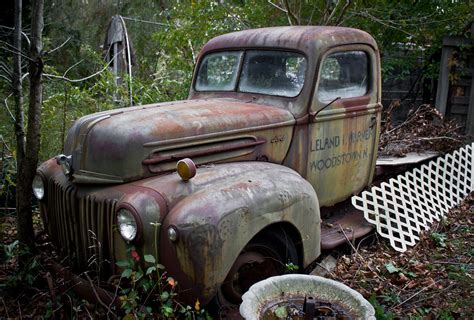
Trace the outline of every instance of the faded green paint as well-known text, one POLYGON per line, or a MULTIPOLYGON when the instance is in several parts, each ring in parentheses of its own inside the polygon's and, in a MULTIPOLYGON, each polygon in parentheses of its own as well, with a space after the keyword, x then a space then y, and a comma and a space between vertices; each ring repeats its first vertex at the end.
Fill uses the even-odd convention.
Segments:
POLYGON ((116 272, 113 262, 125 258, 128 245, 116 231, 115 213, 123 207, 133 210, 140 221, 141 235, 134 245, 141 254, 154 254, 158 250, 160 260, 180 284, 188 302, 198 297, 203 303, 209 301, 225 278, 236 258, 251 238, 270 225, 279 224, 295 235, 294 241, 301 246, 301 266, 306 267, 320 255, 320 220, 319 207, 343 200, 372 182, 380 123, 380 66, 378 49, 372 37, 366 33, 355 29, 328 27, 278 27, 237 32, 212 39, 202 50, 199 61, 208 53, 223 50, 267 49, 296 51, 305 55, 307 60, 306 81, 298 97, 288 98, 243 92, 197 92, 191 87, 188 100, 129 108, 99 113, 80 118, 69 131, 66 142, 66 154, 72 156, 73 175, 67 179, 53 159, 45 163, 38 170, 47 183, 46 198, 40 205, 45 224, 54 241, 70 255, 76 255, 82 268, 93 254, 110 261, 109 272, 116 272), (362 50, 370 57, 370 91, 361 97, 336 100, 330 105, 318 100, 319 72, 322 61, 332 52, 362 50), (196 176, 188 182, 182 181, 174 171, 177 160, 190 156, 199 167, 196 176), (88 228, 95 233, 95 239, 103 244, 99 251, 92 251, 88 228), (179 236, 176 243, 168 240, 167 231, 170 225, 177 229, 179 236), (155 244, 154 222, 160 222, 159 243, 155 244))

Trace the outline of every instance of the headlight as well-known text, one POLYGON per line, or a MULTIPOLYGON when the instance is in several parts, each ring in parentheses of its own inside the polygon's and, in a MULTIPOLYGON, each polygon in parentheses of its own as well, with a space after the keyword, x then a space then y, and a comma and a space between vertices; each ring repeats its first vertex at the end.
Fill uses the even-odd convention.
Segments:
POLYGON ((34 195, 38 200, 42 200, 44 198, 45 192, 44 184, 43 179, 39 174, 36 174, 33 180, 32 187, 34 195))
POLYGON ((117 220, 119 231, 122 237, 127 241, 133 241, 137 237, 138 231, 138 227, 136 219, 132 212, 126 209, 120 209, 117 213, 117 220))

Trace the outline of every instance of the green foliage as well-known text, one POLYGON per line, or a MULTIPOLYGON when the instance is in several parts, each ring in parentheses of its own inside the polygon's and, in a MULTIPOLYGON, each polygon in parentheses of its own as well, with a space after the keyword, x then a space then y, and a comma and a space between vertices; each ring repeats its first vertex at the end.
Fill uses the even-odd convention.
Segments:
POLYGON ((3 252, 5 270, 8 270, 8 272, 5 283, 0 283, 0 288, 3 288, 11 290, 15 290, 21 285, 25 285, 29 286, 33 285, 37 278, 40 268, 40 264, 38 261, 37 257, 33 256, 29 251, 21 246, 18 240, 16 240, 9 244, 0 244, 0 252, 3 252), (14 268, 7 268, 8 265, 14 265, 14 268), (20 268, 19 261, 23 261, 20 268))
POLYGON ((447 235, 444 233, 440 233, 434 232, 431 234, 431 238, 437 247, 442 247, 442 248, 446 247, 446 245, 447 235))
POLYGON ((407 276, 412 278, 416 277, 416 274, 403 268, 399 268, 395 266, 392 262, 390 262, 384 265, 387 271, 391 274, 397 274, 407 276))
POLYGON ((15 199, 16 177, 16 160, 13 156, 2 136, 0 134, 0 205, 7 207, 14 207, 16 203, 15 199))
POLYGON ((288 315, 287 306, 280 306, 274 311, 275 315, 278 319, 287 319, 288 315))
POLYGON ((299 270, 299 266, 294 264, 291 262, 290 262, 285 265, 286 272, 290 273, 295 272, 299 270))
MULTIPOLYGON (((436 53, 441 49, 443 35, 465 35, 472 10, 468 1, 431 0, 427 1, 407 1, 393 2, 385 0, 367 1, 363 0, 351 1, 346 8, 346 1, 307 0, 303 1, 290 0, 288 9, 282 1, 267 2, 227 1, 160 1, 146 0, 138 2, 128 0, 117 2, 51 2, 46 4, 44 40, 47 51, 70 39, 64 46, 45 57, 45 72, 74 79, 84 78, 104 68, 101 46, 108 23, 113 15, 120 14, 124 17, 134 49, 135 61, 132 78, 133 103, 137 105, 183 99, 187 97, 194 67, 199 51, 208 40, 217 35, 250 28, 283 25, 293 21, 283 9, 287 9, 303 24, 322 24, 354 27, 366 30, 374 36, 382 52, 382 69, 384 79, 400 79, 412 72, 414 66, 423 69, 423 77, 435 78, 438 74, 436 53)), ((45 79, 42 125, 42 147, 39 159, 44 160, 63 151, 63 143, 67 130, 75 119, 90 113, 129 105, 128 88, 124 86, 115 87, 112 74, 106 70, 100 74, 85 81, 70 83, 59 80, 45 79)), ((7 143, 14 149, 13 121, 3 107, 0 113, 0 131, 7 143)), ((0 87, 3 99, 11 93, 9 85, 2 81, 0 87)), ((24 91, 28 90, 28 82, 24 81, 24 91)), ((13 109, 13 99, 9 98, 10 108, 13 109)), ((29 98, 25 93, 25 107, 29 98)))
POLYGON ((124 318, 129 319, 142 319, 153 316, 157 316, 156 311, 159 310, 159 319, 177 318, 192 319, 209 319, 207 312, 201 308, 198 299, 194 307, 180 304, 176 299, 177 295, 176 290, 178 283, 164 271, 164 266, 158 263, 153 255, 148 254, 140 256, 133 246, 127 250, 130 255, 128 259, 116 262, 116 265, 122 269, 120 280, 118 284, 122 311, 126 314, 124 318), (143 257, 144 264, 141 262, 143 257))
POLYGON ((375 315, 376 319, 381 320, 391 320, 395 319, 395 315, 391 312, 386 312, 385 307, 386 306, 382 305, 378 302, 376 294, 372 294, 369 299, 369 301, 373 306, 375 311, 375 315))

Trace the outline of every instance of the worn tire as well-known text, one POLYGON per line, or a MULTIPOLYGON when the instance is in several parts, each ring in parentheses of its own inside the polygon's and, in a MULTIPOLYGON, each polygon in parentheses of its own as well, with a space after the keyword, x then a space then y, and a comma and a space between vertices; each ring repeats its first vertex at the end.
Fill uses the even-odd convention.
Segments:
POLYGON ((237 305, 241 303, 243 294, 255 283, 272 276, 288 273, 287 264, 292 263, 298 266, 298 254, 294 243, 287 233, 282 229, 278 229, 272 232, 266 232, 252 239, 241 252, 231 268, 218 293, 219 304, 224 305, 237 305))

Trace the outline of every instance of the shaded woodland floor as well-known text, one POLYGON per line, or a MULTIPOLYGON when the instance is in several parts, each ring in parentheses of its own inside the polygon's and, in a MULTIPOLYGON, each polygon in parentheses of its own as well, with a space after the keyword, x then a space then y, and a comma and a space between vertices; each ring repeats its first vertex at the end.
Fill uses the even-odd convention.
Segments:
POLYGON ((412 248, 401 254, 391 248, 388 242, 373 235, 360 243, 346 247, 349 252, 341 252, 336 267, 327 277, 340 281, 358 291, 376 307, 378 319, 406 318, 415 319, 474 319, 474 265, 473 261, 474 251, 474 192, 465 199, 463 203, 449 212, 442 221, 433 225, 430 232, 423 234, 421 241, 412 248))
MULTIPOLYGON (((375 306, 378 319, 474 319, 474 314, 474 191, 462 204, 451 210, 444 220, 433 225, 430 233, 424 234, 421 241, 414 247, 404 253, 395 252, 388 243, 373 234, 359 242, 345 246, 330 254, 337 257, 336 267, 326 276, 344 283, 357 290, 375 306)), ((45 252, 36 255, 28 260, 27 268, 22 272, 18 272, 18 253, 14 245, 16 233, 14 215, 5 215, 0 218, 3 248, 0 275, 0 319, 7 318, 95 318, 106 315, 104 310, 76 297, 72 290, 59 293, 56 289, 60 283, 44 268, 45 252)), ((36 226, 40 228, 39 215, 35 215, 36 226)), ((54 251, 46 251, 47 256, 53 255, 54 251)))

